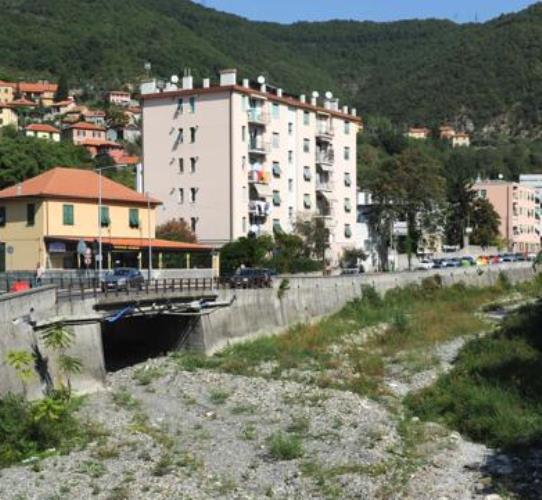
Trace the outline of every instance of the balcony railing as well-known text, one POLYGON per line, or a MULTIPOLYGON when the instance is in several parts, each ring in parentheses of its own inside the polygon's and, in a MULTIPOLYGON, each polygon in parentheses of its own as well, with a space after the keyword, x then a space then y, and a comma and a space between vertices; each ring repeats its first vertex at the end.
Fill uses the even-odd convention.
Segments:
POLYGON ((316 183, 316 190, 318 191, 322 191, 329 192, 333 191, 335 186, 333 181, 323 181, 317 180, 316 183))
POLYGON ((255 109, 251 109, 247 111, 248 121, 249 123, 261 125, 268 125, 270 121, 270 117, 268 113, 255 109))
POLYGON ((326 124, 318 124, 316 134, 317 138, 324 140, 329 140, 333 139, 335 133, 334 131, 334 127, 330 125, 326 124))
POLYGON ((334 163, 334 159, 335 155, 333 150, 329 150, 331 151, 317 151, 315 160, 317 164, 322 165, 332 166, 334 163))
POLYGON ((269 215, 271 210, 271 206, 269 202, 258 201, 256 200, 250 200, 249 203, 249 214, 254 217, 265 218, 269 215))
POLYGON ((252 140, 249 144, 249 153, 258 154, 267 154, 271 151, 270 143, 259 140, 252 140))

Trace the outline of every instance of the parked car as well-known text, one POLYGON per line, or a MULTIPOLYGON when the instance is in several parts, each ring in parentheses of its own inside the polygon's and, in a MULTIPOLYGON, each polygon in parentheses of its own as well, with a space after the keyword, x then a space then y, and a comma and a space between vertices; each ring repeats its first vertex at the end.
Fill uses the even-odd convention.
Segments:
POLYGON ((261 268, 244 268, 237 271, 229 280, 231 288, 240 288, 263 287, 272 287, 272 278, 270 270, 261 268))
POLYGON ((134 268, 115 268, 112 272, 108 272, 101 281, 101 285, 102 291, 111 290, 143 289, 144 281, 144 277, 138 269, 134 268))
POLYGON ((500 264, 502 261, 502 256, 498 255, 493 255, 489 256, 489 263, 492 264, 500 264))
POLYGON ((438 269, 445 267, 446 267, 445 259, 440 259, 433 259, 433 268, 438 269))
POLYGON ((421 270, 428 270, 432 269, 436 266, 435 265, 433 261, 428 259, 421 259, 416 266, 416 269, 421 270))
POLYGON ((445 265, 442 267, 447 267, 454 268, 461 267, 461 259, 457 258, 451 258, 449 259, 445 259, 445 265))
POLYGON ((523 261, 527 261, 528 259, 526 254, 522 253, 516 253, 515 256, 517 262, 523 261))
POLYGON ((465 267, 474 266, 476 265, 476 260, 471 256, 464 256, 459 259, 461 264, 461 266, 465 267))
POLYGON ((504 254, 503 256, 502 254, 502 258, 501 262, 516 262, 516 256, 513 254, 504 254))
POLYGON ((492 258, 491 256, 487 256, 479 255, 481 256, 477 256, 475 263, 476 265, 481 266, 486 266, 492 263, 492 258))

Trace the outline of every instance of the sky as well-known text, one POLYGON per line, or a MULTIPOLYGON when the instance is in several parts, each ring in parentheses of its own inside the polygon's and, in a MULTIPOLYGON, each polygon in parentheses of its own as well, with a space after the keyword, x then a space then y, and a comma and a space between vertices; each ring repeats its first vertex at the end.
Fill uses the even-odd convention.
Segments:
POLYGON ((287 23, 303 20, 308 21, 319 21, 333 19, 345 19, 383 21, 418 18, 445 18, 460 22, 485 21, 503 14, 520 10, 537 2, 533 0, 456 0, 452 1, 440 0, 193 0, 199 3, 215 9, 232 13, 251 19, 287 23))

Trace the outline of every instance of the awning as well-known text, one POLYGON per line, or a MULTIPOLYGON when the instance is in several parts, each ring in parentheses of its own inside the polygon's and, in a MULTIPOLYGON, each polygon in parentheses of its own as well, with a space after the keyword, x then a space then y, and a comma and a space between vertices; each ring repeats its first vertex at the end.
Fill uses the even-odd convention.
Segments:
POLYGON ((319 194, 325 198, 329 203, 333 203, 331 202, 335 201, 335 197, 333 193, 331 192, 323 191, 319 191, 319 194))
MULTIPOLYGON (((195 243, 181 242, 165 240, 154 238, 150 240, 150 246, 154 249, 160 250, 201 252, 212 251, 212 247, 195 243)), ((102 245, 106 246, 110 246, 114 249, 132 250, 149 249, 149 240, 145 238, 120 238, 102 237, 102 245)), ((51 236, 46 238, 49 241, 62 242, 60 241, 77 242, 81 240, 88 244, 91 244, 98 240, 98 236, 67 237, 61 236, 51 236)))
POLYGON ((267 184, 260 184, 256 183, 252 185, 254 187, 259 198, 267 198, 272 196, 272 192, 271 187, 267 184))

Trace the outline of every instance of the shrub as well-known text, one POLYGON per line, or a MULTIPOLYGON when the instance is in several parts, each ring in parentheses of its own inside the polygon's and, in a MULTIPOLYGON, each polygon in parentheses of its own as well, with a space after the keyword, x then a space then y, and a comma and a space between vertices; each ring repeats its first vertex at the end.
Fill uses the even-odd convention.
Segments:
POLYGON ((381 297, 378 293, 373 286, 362 285, 361 290, 362 291, 361 304, 362 306, 377 307, 382 307, 383 301, 381 297))
POLYGON ((513 285, 512 284, 507 274, 502 271, 500 271, 497 280, 497 287, 501 289, 502 290, 507 291, 511 290, 513 285))
POLYGON ((424 278, 421 283, 421 288, 423 292, 427 292, 432 293, 436 290, 442 288, 442 277, 437 274, 432 276, 424 278))
POLYGON ((300 458, 304 453, 301 439, 295 434, 286 434, 279 432, 271 436, 268 441, 270 456, 277 460, 290 460, 300 458))

